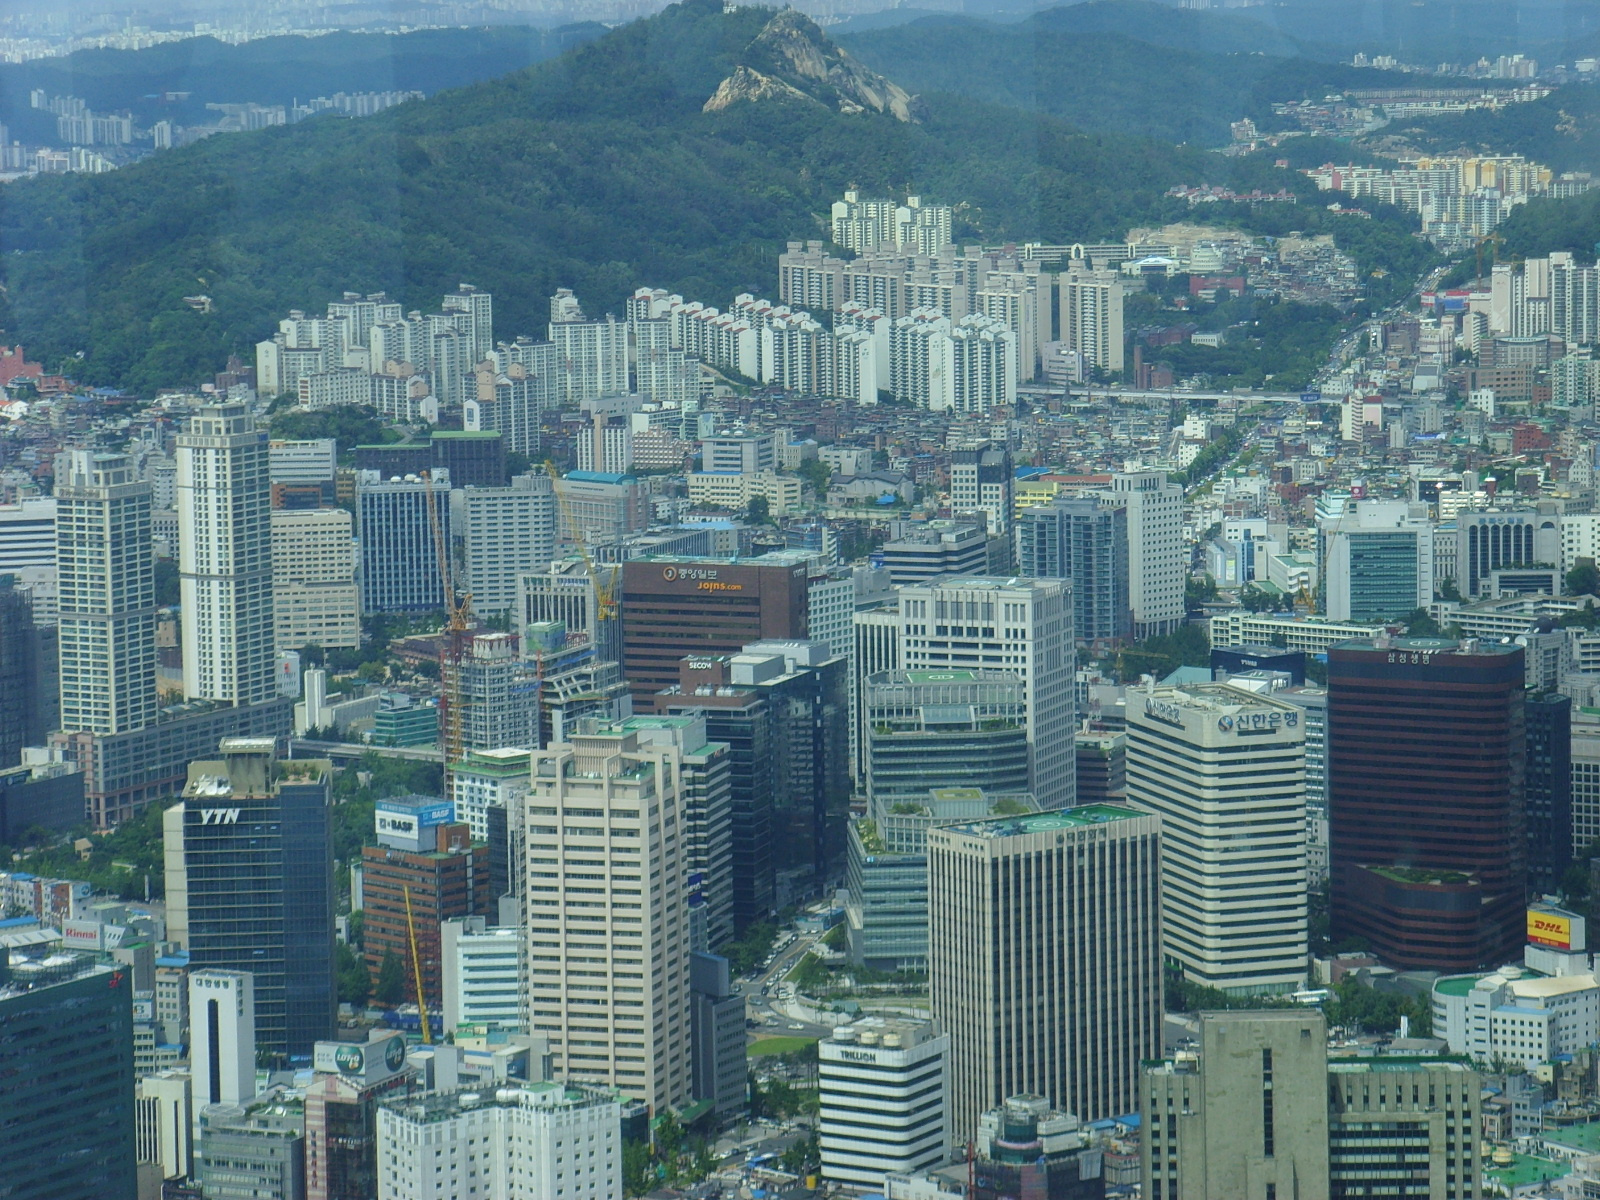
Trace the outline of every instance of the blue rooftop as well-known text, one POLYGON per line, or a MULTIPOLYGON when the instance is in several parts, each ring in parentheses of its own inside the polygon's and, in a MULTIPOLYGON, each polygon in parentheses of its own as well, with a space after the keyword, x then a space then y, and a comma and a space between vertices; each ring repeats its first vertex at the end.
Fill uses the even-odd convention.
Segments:
POLYGON ((616 473, 575 470, 570 472, 564 477, 568 480, 580 482, 594 482, 615 484, 629 481, 633 477, 623 473, 616 473))

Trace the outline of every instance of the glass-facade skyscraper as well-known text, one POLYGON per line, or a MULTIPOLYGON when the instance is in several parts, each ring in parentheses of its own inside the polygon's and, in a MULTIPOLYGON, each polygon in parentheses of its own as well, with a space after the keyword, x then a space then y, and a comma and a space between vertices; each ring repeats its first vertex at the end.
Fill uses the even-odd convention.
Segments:
POLYGON ((0 946, 0 1143, 5 1149, 0 1196, 12 1200, 135 1200, 135 1159, 132 973, 119 968, 97 966, 88 956, 58 954, 38 959, 13 958, 0 946))
POLYGON ((273 739, 240 738, 223 740, 219 760, 191 762, 183 801, 165 814, 170 935, 186 939, 192 967, 250 971, 255 979, 257 1045, 262 1051, 292 1057, 309 1057, 317 1040, 332 1038, 336 1026, 329 764, 320 760, 276 760, 273 739))

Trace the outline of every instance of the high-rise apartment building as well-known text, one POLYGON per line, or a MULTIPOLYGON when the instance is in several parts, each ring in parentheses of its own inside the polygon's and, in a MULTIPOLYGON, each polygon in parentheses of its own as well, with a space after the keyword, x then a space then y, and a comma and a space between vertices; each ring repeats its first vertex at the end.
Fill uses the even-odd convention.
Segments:
POLYGON ((20 1200, 136 1200, 132 972, 95 964, 89 956, 66 953, 32 959, 0 946, 0 1077, 7 1081, 0 1093, 0 1143, 8 1148, 1 1191, 20 1200))
POLYGON ((633 690, 635 709, 655 712, 659 702, 657 693, 678 683, 680 659, 739 652, 745 645, 765 639, 796 639, 808 637, 808 580, 810 555, 786 552, 745 560, 650 556, 623 563, 620 608, 623 631, 622 668, 633 690))
POLYGON ((546 570, 555 556, 557 526, 555 497, 551 477, 541 473, 517 476, 508 487, 460 487, 450 493, 452 533, 459 547, 464 576, 460 588, 471 593, 474 611, 486 614, 501 614, 515 607, 521 574, 546 570))
POLYGON ((588 321, 580 310, 568 309, 558 318, 554 310, 560 293, 552 303, 552 318, 549 328, 549 340, 556 346, 557 394, 562 406, 573 407, 584 401, 628 394, 627 325, 608 314, 604 320, 588 321))
POLYGON ((275 694, 272 561, 268 438, 242 403, 197 407, 186 432, 177 438, 177 498, 185 697, 243 705, 268 700, 275 694))
POLYGON ((1081 260, 1073 263, 1059 278, 1059 322, 1061 340, 1067 349, 1081 352, 1089 363, 1105 372, 1122 372, 1125 366, 1123 315, 1123 287, 1120 277, 1115 271, 1086 269, 1081 260))
POLYGON ((674 745, 644 745, 636 732, 599 725, 533 754, 530 787, 525 804, 525 919, 528 961, 527 1031, 548 1034, 558 1072, 567 1078, 609 1085, 658 1109, 686 1104, 692 1091, 688 1017, 689 935, 686 816, 681 789, 681 754, 674 745))
POLYGON ((1334 938, 1363 937, 1384 962, 1397 968, 1459 972, 1521 958, 1528 847, 1525 810, 1526 743, 1523 647, 1435 638, 1383 638, 1337 644, 1330 650, 1327 741, 1332 928, 1334 938))
POLYGON ((277 651, 296 650, 310 643, 325 649, 354 649, 360 646, 360 599, 356 580, 357 550, 352 513, 336 507, 293 510, 275 509, 271 512, 272 575, 274 646, 277 651))
POLYGON ((1482 1112, 1480 1076, 1463 1062, 1384 1056, 1329 1060, 1325 1018, 1318 1012, 1302 1009, 1201 1013, 1199 1046, 1143 1071, 1141 1172, 1144 1196, 1175 1200, 1209 1200, 1223 1196, 1258 1199, 1299 1196, 1304 1200, 1350 1196, 1411 1195, 1439 1200, 1472 1200, 1482 1194, 1478 1150, 1482 1112))
MULTIPOLYGON (((378 800, 375 813, 376 844, 361 848, 361 900, 365 918, 363 943, 367 968, 376 982, 387 956, 410 965, 412 945, 416 947, 422 986, 430 1005, 439 1004, 441 994, 440 955, 442 925, 447 919, 493 915, 497 906, 489 885, 489 847, 473 841, 468 827, 451 821, 451 805, 430 797, 406 796, 378 800)), ((415 974, 411 968, 404 971, 406 999, 417 1004, 415 974)))
POLYGON ((1295 991, 1304 985, 1307 966, 1306 835, 1303 713, 1298 707, 1223 684, 1130 690, 1127 707, 1126 795, 1129 805, 1159 815, 1162 822, 1162 892, 1165 956, 1190 980, 1237 995, 1295 991))
POLYGON ((1070 580, 1076 640, 1085 643, 1126 640, 1132 636, 1128 512, 1126 506, 1098 497, 1059 497, 1050 503, 1024 508, 1017 519, 1017 570, 1024 576, 1070 580))
POLYGON ((221 742, 219 759, 192 761, 182 801, 163 813, 169 929, 183 930, 192 967, 251 972, 254 977, 257 1042, 262 1051, 291 1058, 309 1055, 316 1040, 331 1036, 335 1019, 332 838, 329 793, 331 766, 323 760, 276 760, 272 738, 230 738, 221 742))
POLYGON ((924 204, 919 196, 908 196, 903 206, 892 200, 862 199, 859 190, 849 189, 842 200, 833 202, 831 213, 831 240, 838 246, 858 252, 888 248, 906 248, 920 254, 933 255, 952 242, 953 209, 948 206, 924 204))
POLYGON ((902 664, 907 671, 998 670, 1016 673, 1025 687, 1027 731, 1031 752, 1029 789, 1044 808, 1071 806, 1075 797, 1074 698, 1075 657, 1070 596, 1062 581, 951 576, 905 587, 901 590, 902 664))
POLYGON ((452 536, 449 499, 450 483, 447 471, 435 470, 433 479, 417 476, 386 479, 376 471, 357 471, 356 496, 361 555, 361 613, 431 611, 444 607, 443 588, 429 502, 429 490, 433 490, 433 509, 447 548, 452 536))
POLYGON ((1162 1009, 1160 880, 1161 842, 1159 818, 1119 807, 1087 806, 941 827, 928 830, 929 972, 932 1017, 950 1038, 951 1137, 958 1145, 975 1134, 980 1116, 1014 1094, 1029 1093, 1054 1097, 1062 1108, 1089 1120, 1129 1111, 1136 1101, 1140 1063, 1158 1050, 1162 1009))
POLYGON ((1140 639, 1172 633, 1183 623, 1185 615, 1185 584, 1187 569, 1182 533, 1183 489, 1169 480, 1163 471, 1140 471, 1114 475, 1108 501, 1127 506, 1129 572, 1129 601, 1133 615, 1133 638, 1140 639))
POLYGON ((1323 591, 1326 616, 1336 621, 1385 621, 1401 619, 1432 602, 1434 574, 1433 531, 1426 504, 1412 505, 1402 501, 1357 500, 1346 504, 1340 515, 1319 523, 1325 569, 1323 591))
POLYGON ((151 493, 149 484, 137 481, 127 456, 76 450, 60 455, 56 461, 59 680, 61 728, 67 731, 118 735, 153 723, 157 711, 154 558, 151 540, 151 493))
POLYGON ((914 1174, 943 1165, 950 1150, 948 1059, 949 1039, 926 1021, 867 1017, 839 1027, 818 1043, 819 1144, 823 1179, 856 1187, 881 1188, 889 1174, 914 1174))

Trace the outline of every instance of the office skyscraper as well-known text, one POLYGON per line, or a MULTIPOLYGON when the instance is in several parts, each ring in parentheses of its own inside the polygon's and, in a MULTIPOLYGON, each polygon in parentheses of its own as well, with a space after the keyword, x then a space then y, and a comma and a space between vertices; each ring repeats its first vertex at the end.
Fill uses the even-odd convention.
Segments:
POLYGON ((1132 634, 1132 612, 1129 595, 1128 507, 1099 497, 1060 497, 1049 504, 1024 508, 1017 523, 1018 571, 1024 576, 1071 580, 1075 634, 1077 641, 1087 643, 1128 639, 1132 634))
POLYGON ((356 492, 361 561, 361 605, 363 614, 386 612, 425 612, 443 608, 444 602, 437 547, 427 500, 430 487, 445 546, 452 544, 449 472, 436 468, 432 481, 415 475, 386 479, 376 471, 358 471, 356 492))
POLYGON ((1429 969, 1452 973, 1519 959, 1523 943, 1528 848, 1524 807, 1526 750, 1523 647, 1429 638, 1386 638, 1342 643, 1330 648, 1327 741, 1332 937, 1364 937, 1383 961, 1399 969, 1429 969))
POLYGON ((186 432, 177 438, 177 497, 185 697, 237 704, 264 702, 274 696, 269 441, 242 403, 196 408, 186 432))
POLYGON ((20 1200, 134 1200, 136 1194, 132 973, 118 967, 97 966, 86 956, 66 954, 26 960, 0 946, 0 1080, 0 1145, 7 1147, 0 1194, 20 1200))
POLYGON ((1009 536, 1013 521, 1014 487, 1012 456, 1008 449, 980 442, 975 448, 952 451, 950 471, 951 514, 984 513, 987 520, 987 531, 993 535, 1009 536))
POLYGON ((632 687, 636 711, 655 711, 660 702, 657 693, 679 682, 679 661, 687 655, 708 656, 738 652, 747 644, 766 639, 796 639, 808 637, 808 580, 810 556, 802 553, 778 553, 747 560, 651 556, 624 562, 620 600, 623 633, 622 668, 632 687))
POLYGON ((1327 617, 1337 621, 1382 621, 1399 619, 1432 602, 1434 577, 1433 528, 1427 516, 1427 504, 1412 505, 1402 501, 1359 501, 1348 502, 1341 515, 1321 523, 1325 565, 1324 594, 1327 617))
POLYGON ((689 931, 686 820, 681 785, 680 750, 670 744, 642 745, 638 733, 597 723, 534 755, 525 808, 525 917, 528 958, 527 1031, 548 1034, 558 1073, 570 1079, 606 1084, 659 1109, 688 1103, 692 1090, 689 1032, 689 931))
POLYGON ((976 1133, 980 1115, 1021 1092, 1044 1095, 1088 1121, 1130 1111, 1137 1100, 1140 1063, 1158 1052, 1162 1009, 1160 880, 1161 836, 1157 817, 1108 805, 938 827, 928 832, 930 998, 933 1018, 950 1038, 951 1136, 958 1145, 976 1133))
POLYGON ((1066 585, 1056 580, 1006 579, 979 577, 944 577, 901 589, 902 665, 908 672, 985 669, 1013 672, 1023 679, 1031 759, 1029 789, 1046 809, 1072 805, 1075 796, 1074 697, 1075 656, 1071 606, 1066 585))
POLYGON ((1529 694, 1525 701, 1527 732, 1526 773, 1526 816, 1529 846, 1528 865, 1528 887, 1531 894, 1556 894, 1574 852, 1572 782, 1572 703, 1569 697, 1553 693, 1529 694))
POLYGON ((1301 1008, 1288 1011, 1202 1012, 1198 1047, 1143 1071, 1141 1170, 1144 1196, 1166 1200, 1214 1200, 1218 1197, 1286 1197, 1421 1196, 1466 1200, 1481 1195, 1478 1161, 1483 1081, 1471 1067, 1459 1061, 1433 1061, 1411 1056, 1328 1059, 1326 1021, 1318 1011, 1301 1008))
POLYGON ((127 456, 74 449, 58 457, 56 464, 60 720, 63 730, 113 734, 139 729, 153 722, 157 710, 154 559, 151 538, 151 485, 137 480, 127 456))
POLYGON ((1187 571, 1182 532, 1183 490, 1161 471, 1141 471, 1115 475, 1108 500, 1127 507, 1129 570, 1129 600, 1133 617, 1133 637, 1137 639, 1172 633, 1182 624, 1185 616, 1185 583, 1187 571))
POLYGON ((1161 816, 1163 835, 1162 899, 1165 954, 1190 980, 1237 995, 1293 991, 1304 985, 1307 967, 1306 836, 1303 712, 1295 706, 1221 684, 1130 691, 1127 706, 1126 794, 1130 805, 1161 816))
POLYGON ((309 1056, 316 1040, 333 1036, 335 1012, 331 822, 329 803, 330 764, 321 760, 275 760, 272 738, 235 738, 222 741, 219 760, 191 762, 183 801, 166 810, 164 819, 169 927, 185 931, 192 967, 251 972, 254 977, 257 1039, 261 1051, 293 1057, 309 1056))
POLYGON ((460 487, 450 493, 451 526, 465 571, 462 587, 472 595, 474 612, 497 615, 513 608, 517 600, 519 575, 547 571, 555 555, 557 526, 555 497, 550 476, 539 473, 520 475, 507 487, 460 487))

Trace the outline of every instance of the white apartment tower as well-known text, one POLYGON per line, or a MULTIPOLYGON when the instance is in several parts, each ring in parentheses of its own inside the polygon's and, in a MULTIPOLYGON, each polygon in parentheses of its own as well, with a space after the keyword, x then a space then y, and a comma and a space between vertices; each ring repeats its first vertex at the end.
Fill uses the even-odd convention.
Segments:
POLYGON ((1108 502, 1128 507, 1129 599, 1133 614, 1135 640, 1174 632, 1184 622, 1186 565, 1182 532, 1183 490, 1162 471, 1138 471, 1114 475, 1108 502))
POLYGON ((907 670, 1001 670, 1015 673, 1024 680, 1030 765, 1030 789, 1044 809, 1070 807, 1075 802, 1075 645, 1069 584, 1062 580, 947 576, 901 588, 901 668, 907 670))
POLYGON ((950 1038, 950 1135, 958 1146, 977 1134, 980 1117, 1009 1097, 1025 1093, 1054 1096, 1059 1107, 1090 1121, 1131 1111, 1137 1102, 1140 1064, 1159 1052, 1162 1013, 1160 864, 1161 822, 1154 816, 1106 804, 932 828, 927 835, 931 1017, 950 1038))
POLYGON ((1059 313, 1061 340, 1068 349, 1082 352, 1090 363, 1105 371, 1121 372, 1124 368, 1123 287, 1120 277, 1113 271, 1088 269, 1080 262, 1075 262, 1059 278, 1059 313))
POLYGON ((177 494, 185 697, 237 704, 257 703, 274 696, 273 649, 274 645, 268 441, 242 403, 197 407, 186 432, 177 438, 177 494))
POLYGON ((680 789, 680 751, 670 744, 642 745, 637 733, 588 722, 571 740, 534 753, 525 809, 525 917, 528 971, 526 1031, 549 1036, 557 1072, 569 1079, 605 1085, 649 1103, 654 1110, 688 1103, 691 1091, 689 1031, 689 931, 686 816, 680 789))
POLYGON ((552 319, 548 328, 549 340, 556 346, 556 370, 557 396, 561 405, 574 406, 583 401, 629 394, 628 353, 628 326, 608 315, 603 321, 587 321, 569 293, 564 297, 559 293, 552 301, 552 319))
POLYGON ((56 459, 59 671, 61 728, 110 735, 140 728, 154 721, 157 705, 154 625, 156 608, 151 523, 151 486, 137 480, 127 456, 74 449, 56 459))
POLYGON ((1162 895, 1165 954, 1190 980, 1237 995, 1283 993, 1303 987, 1307 968, 1305 756, 1304 712, 1299 707, 1221 683, 1130 692, 1127 707, 1127 795, 1129 804, 1161 816, 1163 835, 1162 895))

